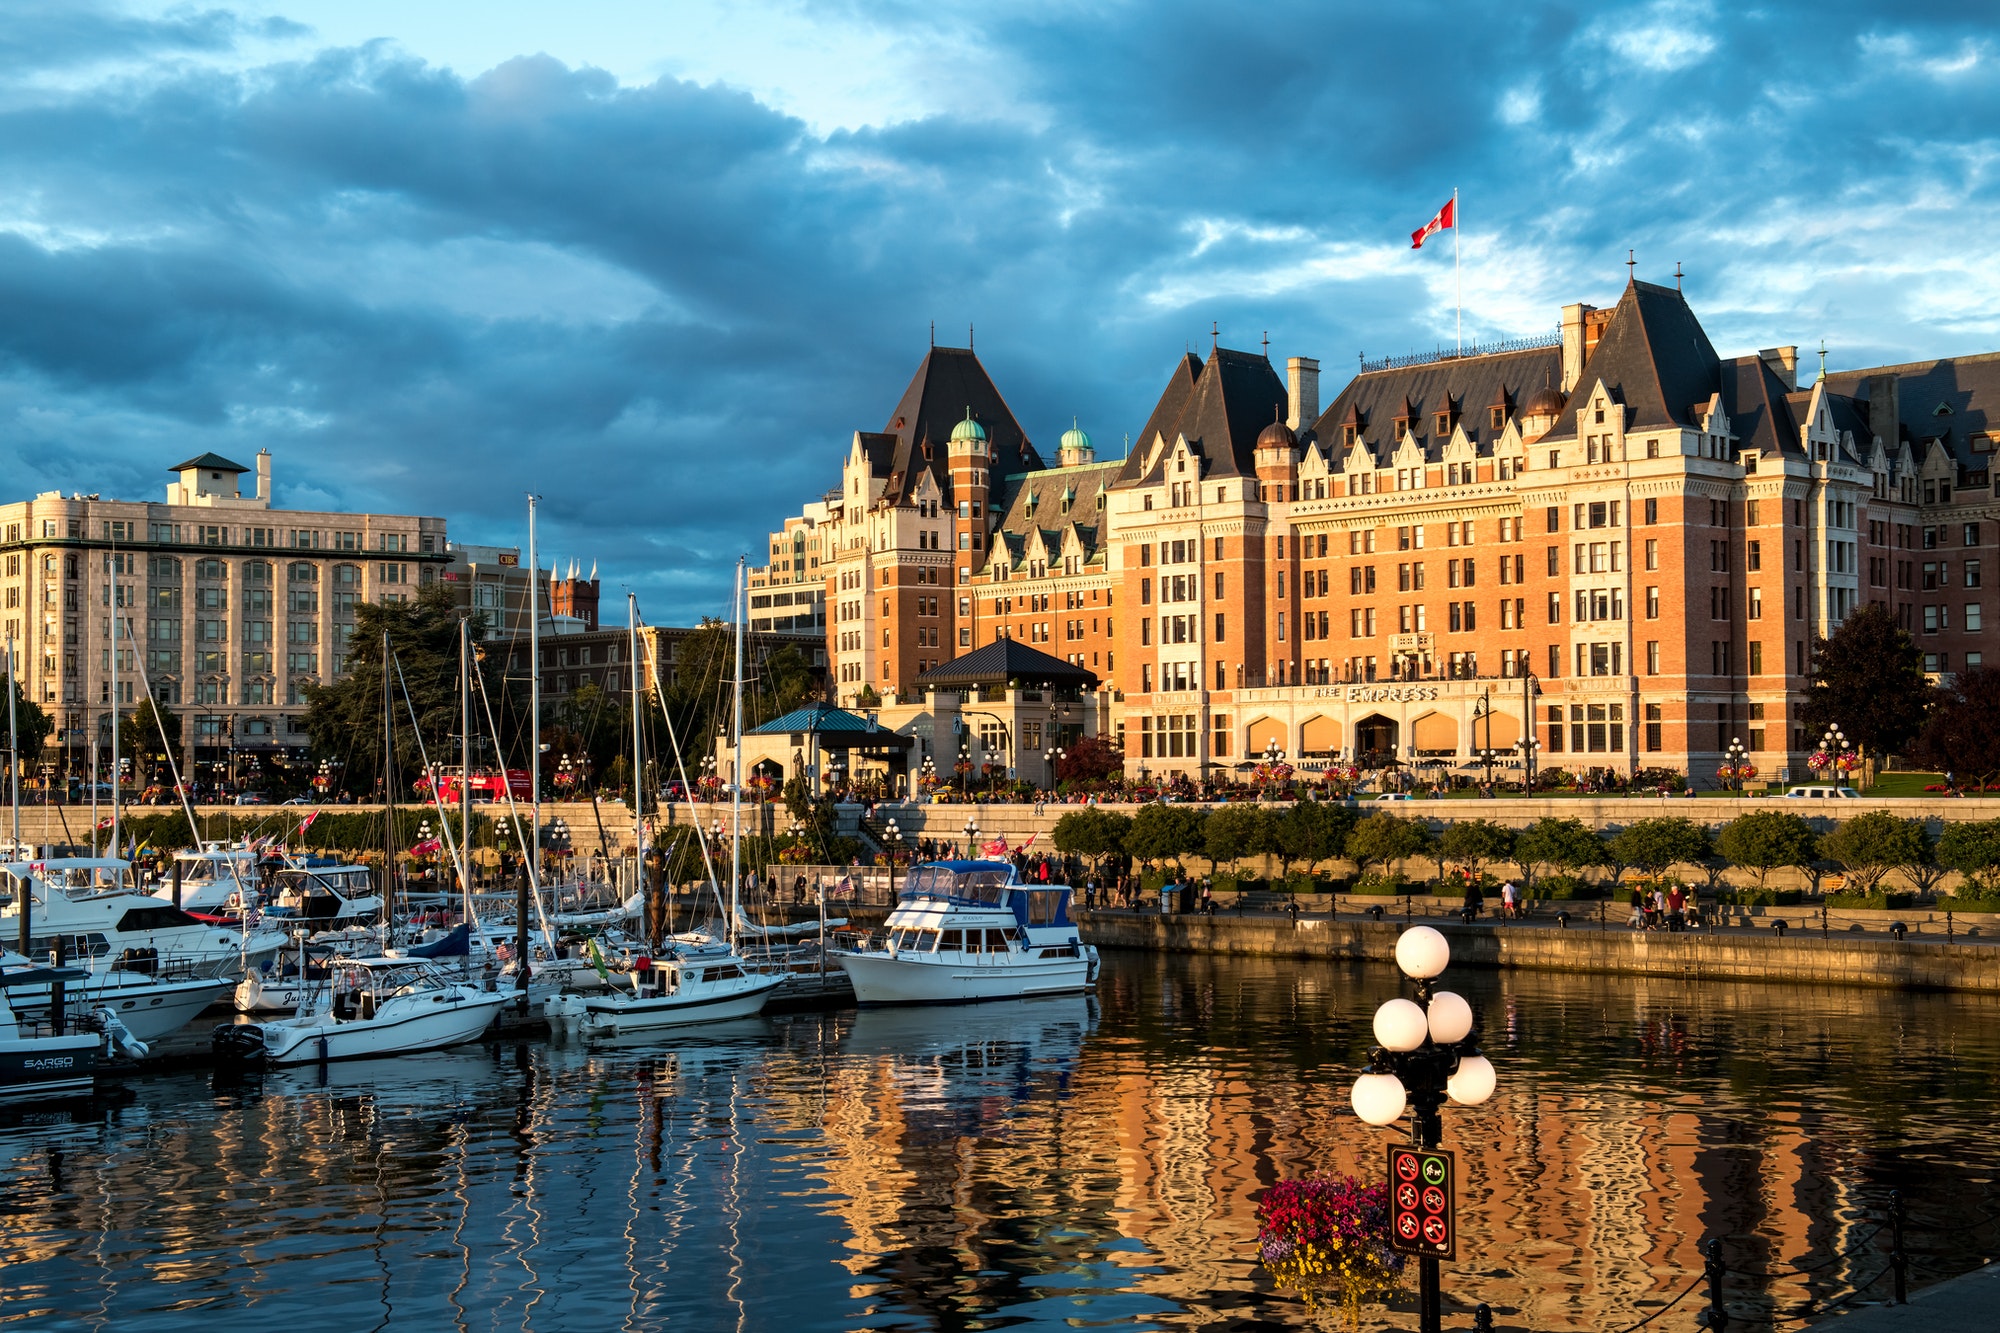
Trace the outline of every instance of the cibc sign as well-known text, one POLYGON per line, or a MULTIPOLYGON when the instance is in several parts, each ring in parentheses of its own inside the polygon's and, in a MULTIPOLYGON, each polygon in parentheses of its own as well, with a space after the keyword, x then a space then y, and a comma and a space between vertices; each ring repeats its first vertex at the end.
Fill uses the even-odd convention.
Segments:
POLYGON ((1388 1179, 1390 1191, 1391 1246, 1397 1251, 1425 1258, 1455 1260, 1456 1240, 1453 1155, 1448 1151, 1399 1145, 1388 1149, 1388 1179))

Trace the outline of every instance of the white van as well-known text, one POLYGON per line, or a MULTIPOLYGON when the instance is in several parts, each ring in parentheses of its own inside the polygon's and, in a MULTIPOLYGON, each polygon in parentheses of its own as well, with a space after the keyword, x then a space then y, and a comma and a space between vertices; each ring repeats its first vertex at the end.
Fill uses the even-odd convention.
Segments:
POLYGON ((1850 787, 1810 786, 1794 786, 1785 793, 1786 798, 1795 799, 1860 799, 1858 791, 1850 787))

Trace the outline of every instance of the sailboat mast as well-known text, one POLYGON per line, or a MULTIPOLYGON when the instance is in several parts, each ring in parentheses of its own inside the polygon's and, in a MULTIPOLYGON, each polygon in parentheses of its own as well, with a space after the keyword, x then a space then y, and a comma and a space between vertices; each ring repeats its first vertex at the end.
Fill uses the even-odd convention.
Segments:
POLYGON ((634 775, 634 794, 635 882, 643 893, 646 849, 643 795, 645 789, 642 721, 644 696, 640 676, 636 612, 636 595, 628 592, 628 633, 631 662, 634 775))
POLYGON ((744 626, 743 608, 745 572, 745 559, 739 556, 731 615, 735 621, 735 659, 733 713, 734 746, 732 796, 732 871, 730 891, 730 918, 728 924, 728 940, 734 945, 739 908, 738 897, 741 880, 742 791, 745 778, 742 769, 743 674, 744 626))
MULTIPOLYGON (((13 855, 20 858, 23 854, 20 842, 20 825, 18 728, 16 698, 17 690, 14 640, 10 635, 7 646, 8 723, 10 770, 10 799, 12 822, 13 855)), ((23 920, 27 913, 23 908, 23 920)))
POLYGON ((390 681, 390 660, 389 633, 384 629, 381 640, 382 701, 384 724, 383 732, 382 775, 384 802, 384 857, 382 883, 382 919, 386 945, 394 946, 395 853, 393 747, 393 714, 390 681))
POLYGON ((469 924, 473 921, 471 849, 471 806, 470 783, 472 718, 470 680, 472 663, 468 617, 460 618, 460 657, 461 753, 460 800, 461 827, 459 840, 460 874, 466 919, 469 924))
MULTIPOLYGON (((109 665, 111 742, 111 773, 113 789, 109 856, 118 857, 120 844, 121 784, 119 689, 117 664, 118 650, 115 628, 118 613, 117 560, 115 553, 110 557, 108 570, 113 632, 111 636, 109 665)), ((199 846, 201 830, 191 827, 189 832, 199 846)))
MULTIPOLYGON (((528 497, 528 552, 531 572, 528 584, 529 657, 530 671, 530 719, 531 835, 529 856, 534 865, 538 885, 540 836, 540 729, 539 614, 539 568, 536 541, 536 510, 539 497, 531 493, 528 497)), ((525 924, 521 928, 520 939, 525 950, 525 924)), ((524 909, 519 915, 525 923, 526 913, 524 909)))

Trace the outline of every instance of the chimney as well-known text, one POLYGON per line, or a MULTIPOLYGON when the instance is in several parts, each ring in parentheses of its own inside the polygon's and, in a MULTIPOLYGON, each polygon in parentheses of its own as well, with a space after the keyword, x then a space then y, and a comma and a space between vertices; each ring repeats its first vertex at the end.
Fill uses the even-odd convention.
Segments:
POLYGON ((1287 425, 1295 432, 1311 427, 1319 417, 1319 362, 1314 358, 1292 357, 1287 360, 1287 378, 1289 403, 1287 425))
POLYGON ((1797 348, 1795 344, 1772 349, 1760 349, 1758 356, 1785 385, 1788 392, 1796 392, 1798 388, 1797 377, 1797 348))
POLYGON ((256 497, 268 505, 272 499, 271 488, 271 454, 267 448, 259 451, 256 457, 256 497))
POLYGON ((1893 458, 1900 442, 1900 380, 1896 373, 1890 372, 1869 376, 1865 382, 1868 398, 1868 418, 1870 429, 1893 458))
POLYGON ((1589 349, 1586 344, 1586 328, 1587 318, 1595 308, 1581 302, 1562 307, 1561 324, 1562 352, 1562 378, 1560 389, 1566 397, 1573 392, 1581 377, 1589 349))

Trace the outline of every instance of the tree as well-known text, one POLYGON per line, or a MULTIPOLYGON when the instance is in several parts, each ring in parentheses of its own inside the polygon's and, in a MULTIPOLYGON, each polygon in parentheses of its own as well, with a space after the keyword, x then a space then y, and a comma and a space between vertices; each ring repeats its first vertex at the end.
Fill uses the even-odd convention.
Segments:
POLYGON ((1964 875, 1965 883, 1959 891, 1967 896, 1984 897, 2000 895, 2000 820, 1977 822, 1953 822, 1946 826, 1934 849, 1936 864, 1964 875))
POLYGON ((1710 852, 1710 843, 1706 831, 1688 819, 1680 817, 1659 817, 1636 821, 1615 835, 1607 845, 1617 865, 1631 867, 1655 876, 1675 864, 1699 864, 1710 852))
POLYGON ((1358 821, 1359 815, 1349 807, 1301 799, 1272 822, 1272 845, 1288 865, 1291 858, 1305 863, 1309 871, 1343 853, 1348 836, 1358 821))
POLYGON ((1505 860, 1514 853, 1515 837, 1511 830, 1488 819, 1455 821, 1445 829, 1440 839, 1440 849, 1448 860, 1458 863, 1471 875, 1478 876, 1485 862, 1505 860))
POLYGON ((1917 762, 1972 779, 1974 785, 1982 787, 2000 777, 2000 671, 1988 672, 1982 669, 1960 675, 1952 686, 1939 691, 1934 705, 1911 751, 1917 762))
POLYGON ((1059 818, 1052 832, 1052 840, 1057 850, 1066 854, 1091 858, 1100 869, 1103 858, 1121 851, 1132 823, 1130 817, 1091 806, 1069 812, 1059 818))
POLYGON ((1756 871, 1759 890, 1765 887, 1770 870, 1780 867, 1805 867, 1815 859, 1817 841, 1811 827, 1802 817, 1788 812, 1761 810, 1737 818, 1723 828, 1718 839, 1719 852, 1732 864, 1756 871))
POLYGON ((1843 822, 1819 841, 1822 854, 1840 864, 1860 893, 1873 893, 1886 873, 1897 867, 1922 863, 1929 858, 1929 840, 1921 821, 1899 818, 1884 811, 1874 811, 1843 822))
POLYGON ((1387 813, 1373 813, 1357 822, 1347 836, 1345 849, 1347 857, 1355 862, 1359 871, 1365 875, 1370 865, 1379 865, 1386 869, 1396 861, 1422 854, 1431 847, 1433 839, 1427 826, 1417 821, 1403 819, 1387 813))
POLYGON ((1885 607, 1870 602, 1856 608, 1830 638, 1816 639, 1808 694, 1800 715, 1810 743, 1835 724, 1866 754, 1881 756, 1898 750, 1921 730, 1934 692, 1922 674, 1922 653, 1885 607))
MULTIPOLYGON (((40 707, 31 700, 16 680, 13 684, 16 733, 9 743, 9 748, 18 752, 19 758, 23 763, 32 763, 40 758, 44 746, 54 727, 54 722, 40 707)), ((4 724, 5 718, 0 716, 0 724, 4 724)))
POLYGON ((1082 781, 1102 781, 1114 774, 1122 772, 1124 759, 1122 752, 1105 736, 1086 736, 1067 748, 1057 765, 1057 778, 1059 782, 1082 781))
POLYGON ((1605 864, 1605 846, 1594 832, 1577 819, 1545 817, 1516 836, 1514 851, 1516 860, 1526 873, 1528 888, 1532 889, 1536 877, 1535 866, 1551 866, 1569 873, 1585 867, 1605 864))
POLYGON ((1191 806, 1153 803, 1141 808, 1133 818, 1125 840, 1125 850, 1136 859, 1149 865, 1157 862, 1174 861, 1178 863, 1184 856, 1202 852, 1204 845, 1201 811, 1191 806))
POLYGON ((150 695, 142 698, 132 712, 122 717, 119 724, 119 739, 123 757, 131 759, 135 776, 143 782, 170 780, 173 769, 169 761, 168 746, 179 747, 182 741, 181 724, 171 711, 161 707, 150 695))
POLYGON ((1263 807, 1250 803, 1232 803, 1217 808, 1209 816, 1205 825, 1205 852, 1213 865, 1227 860, 1233 862, 1265 850, 1271 839, 1271 816, 1263 807))
MULTIPOLYGON (((387 633, 392 663, 388 668, 398 781, 406 785, 422 776, 423 754, 439 765, 456 764, 457 751, 451 740, 459 726, 459 611, 446 584, 425 586, 411 602, 361 603, 356 608, 356 626, 348 644, 347 675, 327 685, 306 686, 306 725, 315 757, 341 759, 345 781, 362 792, 376 788, 381 778, 384 680, 383 636, 387 633), (417 719, 418 733, 411 732, 412 711, 417 719)), ((497 720, 519 721, 526 710, 510 708, 499 654, 474 653, 472 685, 475 735, 484 731, 484 709, 478 696, 483 684, 497 720)), ((485 631, 483 613, 470 616, 472 641, 478 645, 485 631)), ((506 754, 514 735, 502 734, 499 752, 506 754)))

